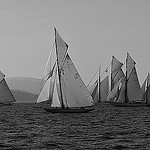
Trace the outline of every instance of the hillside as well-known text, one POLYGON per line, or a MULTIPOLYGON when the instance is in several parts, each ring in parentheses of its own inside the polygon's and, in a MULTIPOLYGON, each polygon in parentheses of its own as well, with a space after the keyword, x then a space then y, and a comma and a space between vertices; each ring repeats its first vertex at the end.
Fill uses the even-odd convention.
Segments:
POLYGON ((38 95, 25 91, 21 90, 13 89, 11 90, 13 95, 15 98, 17 102, 36 102, 38 95))
POLYGON ((6 78, 7 83, 10 88, 10 89, 14 89, 26 91, 34 94, 38 94, 40 92, 38 92, 40 88, 41 85, 42 87, 41 83, 41 79, 29 77, 8 77, 10 78, 6 78))

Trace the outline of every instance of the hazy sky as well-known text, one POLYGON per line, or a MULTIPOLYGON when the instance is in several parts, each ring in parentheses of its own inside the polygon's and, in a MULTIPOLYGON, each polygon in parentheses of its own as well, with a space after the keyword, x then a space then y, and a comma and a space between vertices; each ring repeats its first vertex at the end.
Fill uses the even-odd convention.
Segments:
POLYGON ((0 0, 0 70, 8 77, 18 77, 22 76, 29 77, 42 78, 43 72, 51 49, 54 42, 54 32, 53 27, 56 27, 63 38, 68 44, 69 48, 68 52, 85 83, 88 83, 99 66, 102 65, 102 72, 109 64, 113 55, 120 61, 124 62, 126 57, 126 52, 129 52, 132 57, 136 62, 137 71, 141 82, 143 81, 150 69, 150 0, 0 0))

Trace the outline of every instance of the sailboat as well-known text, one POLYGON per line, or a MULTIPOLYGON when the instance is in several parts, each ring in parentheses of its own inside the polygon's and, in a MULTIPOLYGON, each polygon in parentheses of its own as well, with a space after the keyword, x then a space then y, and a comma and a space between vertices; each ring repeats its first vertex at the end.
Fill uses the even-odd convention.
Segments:
POLYGON ((144 99, 146 104, 149 104, 148 106, 150 106, 150 73, 149 72, 141 88, 142 92, 143 98, 144 99))
POLYGON ((117 83, 114 87, 109 94, 107 98, 108 102, 111 98, 115 98, 115 101, 110 103, 111 104, 115 106, 126 107, 141 107, 149 105, 147 104, 146 104, 143 98, 142 91, 140 87, 140 86, 139 82, 135 65, 136 64, 135 62, 129 54, 130 53, 127 53, 126 64, 126 70, 125 77, 122 77, 117 83))
MULTIPOLYGON (((96 80, 94 84, 88 87, 89 91, 92 96, 94 101, 97 102, 111 102, 115 100, 112 98, 111 97, 108 101, 106 98, 107 98, 110 91, 109 90, 109 89, 113 89, 113 88, 117 83, 124 75, 124 74, 121 68, 123 66, 123 62, 122 64, 119 60, 117 60, 115 56, 112 56, 112 58, 111 62, 102 74, 101 76, 100 74, 100 68, 102 67, 99 67, 99 76, 97 80, 96 80), (101 82, 101 77, 104 73, 107 73, 107 75, 101 82), (108 68, 111 67, 110 70, 110 74, 109 76, 108 73, 108 68), (110 86, 109 83, 109 77, 110 75, 110 86)), ((95 75, 97 73, 96 71, 95 75)))
POLYGON ((9 105, 11 105, 16 101, 9 87, 8 86, 8 85, 5 79, 5 75, 0 71, 0 106, 9 105))
MULTIPOLYGON (((106 76, 101 80, 101 76, 106 72, 108 71, 106 69, 105 72, 101 75, 100 71, 101 65, 98 70, 99 72, 98 79, 91 85, 90 86, 90 82, 87 87, 95 103, 103 102, 105 101, 109 91, 109 80, 108 75, 106 76)), ((98 73, 96 72, 94 76, 98 73)))
POLYGON ((80 76, 71 59, 67 51, 68 51, 68 46, 64 40, 62 38, 56 29, 57 28, 54 28, 55 34, 55 44, 56 62, 50 71, 50 75, 48 79, 47 79, 43 88, 38 98, 37 102, 41 102, 44 96, 45 96, 45 100, 49 100, 50 101, 49 105, 43 107, 44 110, 51 113, 85 113, 94 110, 93 106, 94 102, 83 81, 80 76))

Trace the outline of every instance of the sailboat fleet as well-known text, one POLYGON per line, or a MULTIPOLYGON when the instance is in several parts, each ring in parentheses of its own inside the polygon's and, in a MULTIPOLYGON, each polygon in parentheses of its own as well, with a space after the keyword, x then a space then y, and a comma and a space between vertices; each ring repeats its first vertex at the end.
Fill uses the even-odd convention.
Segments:
MULTIPOLYGON (((85 113, 94 110, 94 106, 99 103, 109 103, 110 105, 122 107, 137 107, 150 106, 150 76, 149 72, 146 78, 141 87, 139 81, 136 69, 136 63, 128 52, 126 58, 125 63, 121 62, 113 56, 110 65, 110 73, 102 79, 102 75, 100 72, 101 67, 98 68, 99 74, 97 80, 91 85, 86 86, 83 81, 71 59, 71 58, 68 52, 68 45, 63 39, 58 32, 56 28, 54 28, 55 35, 54 48, 50 54, 46 67, 46 72, 42 81, 44 84, 41 89, 36 103, 40 104, 45 103, 42 108, 46 111, 52 113, 85 113), (123 66, 125 66, 125 70, 123 70, 123 66)), ((16 101, 7 84, 5 79, 5 75, 0 71, 0 105, 11 105, 16 101)), ((108 72, 108 68, 106 68, 104 72, 108 72)))
POLYGON ((96 82, 88 88, 95 102, 106 102, 112 105, 120 107, 137 107, 150 106, 150 88, 149 90, 150 84, 149 73, 144 82, 141 88, 139 82, 139 81, 135 65, 136 63, 129 54, 130 53, 127 53, 127 57, 125 63, 125 64, 124 64, 119 61, 113 56, 112 56, 110 76, 110 85, 109 84, 108 75, 103 81, 97 80, 96 81, 96 82), (125 65, 125 74, 122 68, 125 65), (101 97, 102 93, 103 95, 104 98, 101 97), (102 86, 103 84, 106 86, 102 86), (104 82, 102 85, 101 84, 103 82, 104 82), (99 86, 99 90, 98 88, 99 86))

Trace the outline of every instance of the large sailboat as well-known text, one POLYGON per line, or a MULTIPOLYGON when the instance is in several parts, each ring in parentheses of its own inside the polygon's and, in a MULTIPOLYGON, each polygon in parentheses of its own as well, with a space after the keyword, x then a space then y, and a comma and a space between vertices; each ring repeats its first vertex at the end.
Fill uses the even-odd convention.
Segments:
POLYGON ((5 75, 0 71, 0 106, 9 105, 11 105, 16 101, 9 87, 8 86, 8 85, 5 79, 5 75))
POLYGON ((107 102, 108 101, 111 99, 115 99, 114 101, 109 104, 111 104, 116 106, 125 107, 139 107, 148 106, 148 105, 145 101, 142 94, 142 90, 141 90, 139 82, 135 65, 136 64, 134 60, 133 60, 129 54, 130 53, 127 53, 126 64, 126 72, 124 77, 122 77, 112 89, 107 98, 107 102))
POLYGON ((37 100, 38 103, 42 101, 49 101, 48 105, 43 107, 44 110, 51 113, 85 113, 94 110, 93 106, 94 102, 83 81, 80 76, 71 59, 67 51, 68 50, 68 46, 64 40, 62 38, 56 29, 57 28, 54 28, 55 32, 55 48, 56 60, 54 64, 53 65, 52 69, 50 69, 49 75, 41 92, 37 100))

